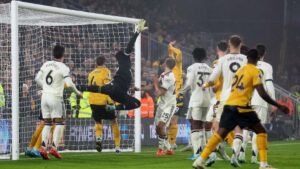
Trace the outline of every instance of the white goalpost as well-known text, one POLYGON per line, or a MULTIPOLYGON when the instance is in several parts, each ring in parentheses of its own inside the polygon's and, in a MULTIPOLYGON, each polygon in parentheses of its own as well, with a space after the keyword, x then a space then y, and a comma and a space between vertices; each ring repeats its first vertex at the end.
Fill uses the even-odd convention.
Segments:
MULTIPOLYGON (((135 29, 135 24, 140 20, 138 19, 92 13, 34 4, 16 1, 13 1, 9 4, 0 4, 0 51, 1 49, 0 58, 1 75, 0 84, 4 89, 6 103, 4 107, 0 108, 0 116, 5 124, 12 124, 5 130, 11 130, 11 136, 8 131, 7 140, 3 141, 0 140, 0 155, 10 153, 12 160, 18 160, 20 154, 28 144, 37 124, 40 111, 40 100, 38 88, 34 81, 34 75, 45 61, 52 59, 51 50, 56 43, 66 47, 66 64, 70 67, 72 75, 76 84, 83 84, 87 83, 87 75, 91 70, 95 68, 95 58, 99 56, 105 56, 107 63, 107 67, 112 70, 113 75, 117 68, 116 61, 113 56, 117 51, 125 48, 129 40, 135 29), (1 147, 8 150, 1 153, 1 147)), ((94 122, 92 118, 74 118, 70 106, 69 107, 64 138, 61 142, 64 151, 86 151, 95 149, 94 129, 93 128, 94 122)), ((119 121, 121 133, 121 149, 128 151, 141 152, 141 122, 139 109, 136 109, 134 119, 126 117, 126 112, 119 117, 119 121)), ((141 84, 141 37, 139 36, 135 44, 135 50, 134 54, 131 58, 134 64, 134 85, 140 88, 141 84)), ((111 129, 106 121, 104 134, 104 148, 108 151, 113 148, 113 143, 111 129)), ((65 103, 69 104, 69 95, 65 93, 65 103)), ((140 92, 136 92, 134 96, 140 100, 140 92)))

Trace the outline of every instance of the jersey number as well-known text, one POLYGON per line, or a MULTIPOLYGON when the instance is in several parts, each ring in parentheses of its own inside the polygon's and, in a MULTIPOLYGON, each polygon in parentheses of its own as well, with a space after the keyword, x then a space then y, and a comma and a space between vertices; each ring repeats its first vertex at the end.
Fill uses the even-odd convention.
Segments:
POLYGON ((229 65, 229 69, 230 69, 232 73, 236 73, 237 71, 241 66, 239 63, 235 62, 234 62, 229 65))
POLYGON ((51 73, 54 71, 52 70, 47 74, 46 78, 46 82, 49 86, 50 85, 53 83, 53 76, 52 78, 51 73))
POLYGON ((242 90, 244 89, 244 86, 242 82, 241 82, 244 76, 245 75, 241 75, 239 78, 236 74, 233 78, 232 88, 232 92, 234 87, 235 88, 242 90))
POLYGON ((199 72, 196 74, 200 75, 198 79, 199 79, 199 83, 198 81, 197 84, 200 88, 204 83, 204 79, 203 78, 206 74, 207 76, 211 74, 208 73, 206 72, 199 72))

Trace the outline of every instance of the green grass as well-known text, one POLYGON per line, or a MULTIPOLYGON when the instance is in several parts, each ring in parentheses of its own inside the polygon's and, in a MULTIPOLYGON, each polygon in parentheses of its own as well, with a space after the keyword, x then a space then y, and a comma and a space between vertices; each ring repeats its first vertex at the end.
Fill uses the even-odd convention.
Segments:
MULTIPOLYGON (((191 152, 177 152, 175 156, 155 157, 155 148, 144 148, 142 153, 123 153, 119 155, 112 153, 66 153, 62 154, 64 158, 63 160, 59 160, 52 158, 51 160, 47 161, 39 159, 32 159, 22 156, 19 161, 0 161, 0 169, 191 169, 192 161, 186 160, 187 157, 191 155, 191 152)), ((275 167, 281 169, 300 169, 300 141, 296 141, 292 142, 271 142, 269 148, 269 162, 275 167)), ((210 169, 232 169, 228 162, 222 161, 217 161, 210 169)), ((258 165, 257 165, 247 163, 242 166, 243 169, 258 169, 258 165)), ((248 148, 247 156, 250 157, 250 152, 248 148)))

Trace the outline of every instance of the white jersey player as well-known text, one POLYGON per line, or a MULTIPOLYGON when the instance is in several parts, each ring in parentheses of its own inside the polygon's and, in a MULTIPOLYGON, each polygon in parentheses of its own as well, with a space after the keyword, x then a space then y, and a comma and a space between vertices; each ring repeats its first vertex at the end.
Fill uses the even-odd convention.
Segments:
MULTIPOLYGON (((247 63, 247 58, 244 54, 240 54, 240 49, 242 44, 240 36, 234 35, 230 37, 229 42, 229 48, 230 52, 226 55, 218 60, 218 62, 211 75, 208 82, 203 85, 203 89, 213 85, 220 76, 221 74, 223 78, 222 93, 221 91, 220 102, 216 111, 216 121, 220 121, 221 116, 223 111, 224 104, 231 92, 232 78, 239 68, 247 63)), ((235 130, 235 137, 233 142, 233 146, 232 148, 234 153, 231 159, 231 164, 234 166, 239 166, 239 163, 237 159, 239 153, 241 149, 243 138, 242 131, 238 126, 235 130)))
POLYGON ((73 88, 78 95, 82 94, 76 88, 74 84, 69 76, 71 70, 63 63, 64 57, 64 47, 56 45, 53 50, 53 53, 55 60, 45 62, 37 74, 35 79, 39 86, 43 89, 41 102, 42 116, 45 121, 45 125, 42 132, 42 147, 40 150, 41 156, 45 159, 50 159, 47 153, 48 139, 49 134, 53 121, 55 124, 55 128, 53 134, 53 141, 52 148, 49 152, 57 158, 62 158, 57 150, 62 133, 61 133, 64 126, 63 121, 65 117, 65 111, 63 99, 63 95, 64 85, 66 84, 67 87, 73 88))
MULTIPOLYGON (((261 71, 263 76, 263 84, 266 90, 271 97, 275 100, 275 91, 273 83, 273 70, 272 66, 268 63, 263 61, 265 54, 266 50, 266 46, 259 44, 261 45, 257 45, 256 49, 257 49, 259 57, 260 57, 260 61, 258 61, 257 66, 261 71)), ((252 99, 251 103, 261 122, 263 124, 269 123, 268 103, 263 100, 259 95, 257 91, 255 89, 252 99)), ((253 133, 252 142, 252 155, 251 162, 253 163, 257 163, 257 159, 258 151, 256 141, 256 135, 257 134, 253 133)))
POLYGON ((193 147, 194 155, 190 158, 192 159, 196 158, 199 153, 199 149, 204 147, 205 141, 204 123, 206 120, 206 116, 208 109, 210 105, 211 95, 210 91, 207 89, 203 90, 202 85, 207 81, 210 74, 212 70, 206 63, 203 63, 204 59, 206 59, 206 53, 205 49, 201 48, 195 48, 193 52, 193 56, 195 63, 188 67, 187 72, 187 76, 185 86, 181 92, 184 93, 189 89, 191 90, 191 94, 188 109, 187 117, 191 122, 191 142, 193 147))
POLYGON ((172 71, 175 65, 175 60, 170 58, 169 58, 164 62, 165 68, 164 72, 160 75, 159 79, 155 78, 154 79, 154 85, 156 92, 160 97, 160 98, 156 112, 155 117, 156 132, 158 136, 159 143, 159 147, 157 151, 157 156, 161 156, 166 154, 169 155, 173 155, 174 153, 167 139, 166 131, 165 130, 168 125, 169 125, 170 121, 176 110, 176 81, 174 75, 172 71))

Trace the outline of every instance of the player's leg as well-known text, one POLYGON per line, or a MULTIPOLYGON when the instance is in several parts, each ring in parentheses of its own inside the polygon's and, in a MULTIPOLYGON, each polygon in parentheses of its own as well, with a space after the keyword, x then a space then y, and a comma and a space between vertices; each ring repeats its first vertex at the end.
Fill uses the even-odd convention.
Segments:
POLYGON ((246 151, 248 143, 248 139, 250 132, 248 129, 244 129, 243 132, 243 141, 242 145, 238 159, 240 163, 245 163, 246 161, 246 151))
POLYGON ((120 153, 120 148, 121 138, 119 125, 117 121, 117 118, 115 118, 111 120, 110 121, 112 127, 113 133, 114 138, 115 148, 116 153, 120 153))
POLYGON ((177 147, 176 143, 176 139, 178 131, 178 118, 179 118, 178 114, 175 114, 179 111, 181 110, 178 110, 173 116, 171 119, 170 125, 168 127, 168 131, 167 129, 168 135, 168 140, 173 150, 175 150, 177 147))
POLYGON ((54 118, 54 120, 53 120, 55 125, 53 133, 53 140, 51 150, 50 149, 50 154, 51 154, 57 158, 61 159, 62 157, 58 152, 59 144, 61 140, 63 134, 64 126, 64 119, 62 118, 54 118))
POLYGON ((99 152, 103 151, 102 150, 102 142, 103 126, 102 121, 103 117, 106 113, 105 108, 105 106, 95 105, 90 105, 92 110, 92 116, 95 122, 95 128, 96 144, 96 150, 99 152))
MULTIPOLYGON (((28 146, 25 151, 25 156, 36 157, 40 157, 39 148, 37 149, 35 149, 35 145, 40 141, 41 141, 41 134, 44 127, 44 121, 42 120, 40 120, 38 125, 35 131, 32 136, 31 140, 28 146)), ((40 142, 39 144, 41 144, 40 142)))
POLYGON ((236 121, 236 117, 238 112, 236 108, 231 106, 225 106, 221 117, 220 123, 220 127, 216 133, 210 138, 206 146, 201 154, 193 164, 193 167, 196 168, 204 168, 204 163, 207 158, 208 158, 212 151, 214 151, 219 143, 224 139, 231 130, 233 130, 238 123, 236 121))
POLYGON ((48 98, 44 96, 42 98, 41 104, 42 116, 44 120, 44 126, 42 132, 42 142, 40 150, 40 153, 43 159, 47 160, 50 159, 47 153, 47 149, 49 136, 52 124, 51 113, 51 106, 50 108, 51 99, 48 98))
POLYGON ((238 126, 236 126, 234 130, 235 134, 235 136, 233 142, 232 151, 233 149, 233 154, 231 158, 231 163, 234 167, 238 161, 238 157, 242 146, 243 140, 243 130, 238 126))
POLYGON ((130 110, 135 109, 139 107, 140 107, 141 104, 139 100, 134 97, 131 96, 125 93, 121 93, 121 92, 116 96, 112 97, 113 100, 119 103, 120 103, 120 104, 116 106, 116 110, 130 110))

